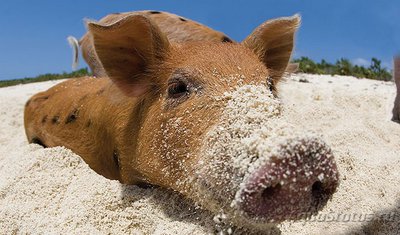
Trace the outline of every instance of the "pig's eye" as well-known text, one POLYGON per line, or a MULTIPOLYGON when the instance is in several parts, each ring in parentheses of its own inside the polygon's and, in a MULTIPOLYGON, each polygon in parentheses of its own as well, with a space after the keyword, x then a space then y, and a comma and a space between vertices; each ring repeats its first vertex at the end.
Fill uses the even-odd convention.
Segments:
POLYGON ((189 94, 189 92, 188 85, 183 81, 174 81, 168 84, 168 97, 171 98, 179 98, 188 94, 189 94))

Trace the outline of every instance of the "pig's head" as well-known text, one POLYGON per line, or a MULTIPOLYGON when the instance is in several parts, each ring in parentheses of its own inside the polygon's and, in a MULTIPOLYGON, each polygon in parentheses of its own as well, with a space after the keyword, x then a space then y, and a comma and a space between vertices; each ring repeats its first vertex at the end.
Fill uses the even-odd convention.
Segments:
MULTIPOLYGON (((326 204, 338 185, 338 174, 330 148, 318 137, 306 134, 292 126, 281 115, 281 104, 277 96, 276 87, 288 64, 292 52, 294 36, 300 22, 299 16, 270 20, 260 26, 241 43, 226 43, 196 42, 181 44, 171 44, 151 20, 143 16, 134 15, 126 17, 111 25, 88 24, 96 51, 109 77, 126 96, 137 97, 140 107, 136 113, 140 118, 136 119, 139 132, 126 135, 134 139, 134 147, 130 157, 129 165, 144 181, 176 190, 213 212, 222 212, 236 220, 256 224, 264 224, 302 217, 313 214, 326 204)), ((130 177, 131 172, 121 172, 122 176, 130 177)))

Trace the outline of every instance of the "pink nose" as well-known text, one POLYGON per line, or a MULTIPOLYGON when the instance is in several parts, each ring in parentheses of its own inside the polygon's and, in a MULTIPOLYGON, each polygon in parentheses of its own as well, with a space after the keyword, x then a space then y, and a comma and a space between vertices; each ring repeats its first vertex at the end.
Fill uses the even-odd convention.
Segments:
POLYGON ((324 206, 336 190, 339 183, 337 168, 333 156, 329 147, 323 142, 316 138, 306 138, 302 139, 289 139, 286 144, 279 147, 276 155, 272 156, 268 161, 264 163, 253 173, 250 176, 240 192, 240 205, 242 210, 246 215, 255 219, 261 219, 268 222, 280 222, 284 220, 298 219, 306 217, 314 214, 324 206))

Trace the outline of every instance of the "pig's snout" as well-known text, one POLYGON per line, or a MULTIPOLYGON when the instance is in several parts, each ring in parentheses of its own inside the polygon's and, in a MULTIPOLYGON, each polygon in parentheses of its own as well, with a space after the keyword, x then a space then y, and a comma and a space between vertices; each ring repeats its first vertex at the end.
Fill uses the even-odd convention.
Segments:
POLYGON ((330 149, 326 144, 317 138, 304 138, 302 139, 290 139, 284 144, 280 146, 268 160, 263 162, 255 171, 251 172, 239 192, 239 208, 248 216, 256 219, 260 219, 270 222, 279 222, 285 220, 298 219, 308 217, 315 213, 325 205, 335 191, 338 185, 338 174, 336 165, 330 149))

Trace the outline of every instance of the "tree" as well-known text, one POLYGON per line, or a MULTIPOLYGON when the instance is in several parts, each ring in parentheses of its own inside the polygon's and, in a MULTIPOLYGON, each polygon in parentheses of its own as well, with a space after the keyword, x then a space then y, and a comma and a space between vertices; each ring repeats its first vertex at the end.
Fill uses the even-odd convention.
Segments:
POLYGON ((391 75, 387 70, 382 68, 381 65, 381 61, 376 58, 372 58, 371 60, 371 64, 369 68, 372 71, 373 75, 373 79, 383 80, 387 81, 391 79, 391 75))
POLYGON ((353 73, 352 74, 353 68, 353 64, 352 66, 351 62, 347 59, 342 58, 336 62, 336 74, 343 75, 352 75, 353 73))
POLYGON ((319 74, 323 72, 319 70, 317 65, 314 61, 307 57, 301 57, 300 59, 293 61, 299 63, 299 69, 301 72, 315 74, 319 74))
POLYGON ((299 71, 306 73, 317 74, 330 74, 349 75, 354 76, 360 78, 367 78, 388 81, 391 79, 391 73, 381 66, 381 61, 376 58, 371 58, 371 65, 367 68, 363 66, 353 65, 348 59, 342 58, 339 61, 338 59, 334 65, 322 59, 320 63, 316 63, 311 59, 307 57, 302 57, 299 59, 295 59, 294 62, 299 63, 299 71))

